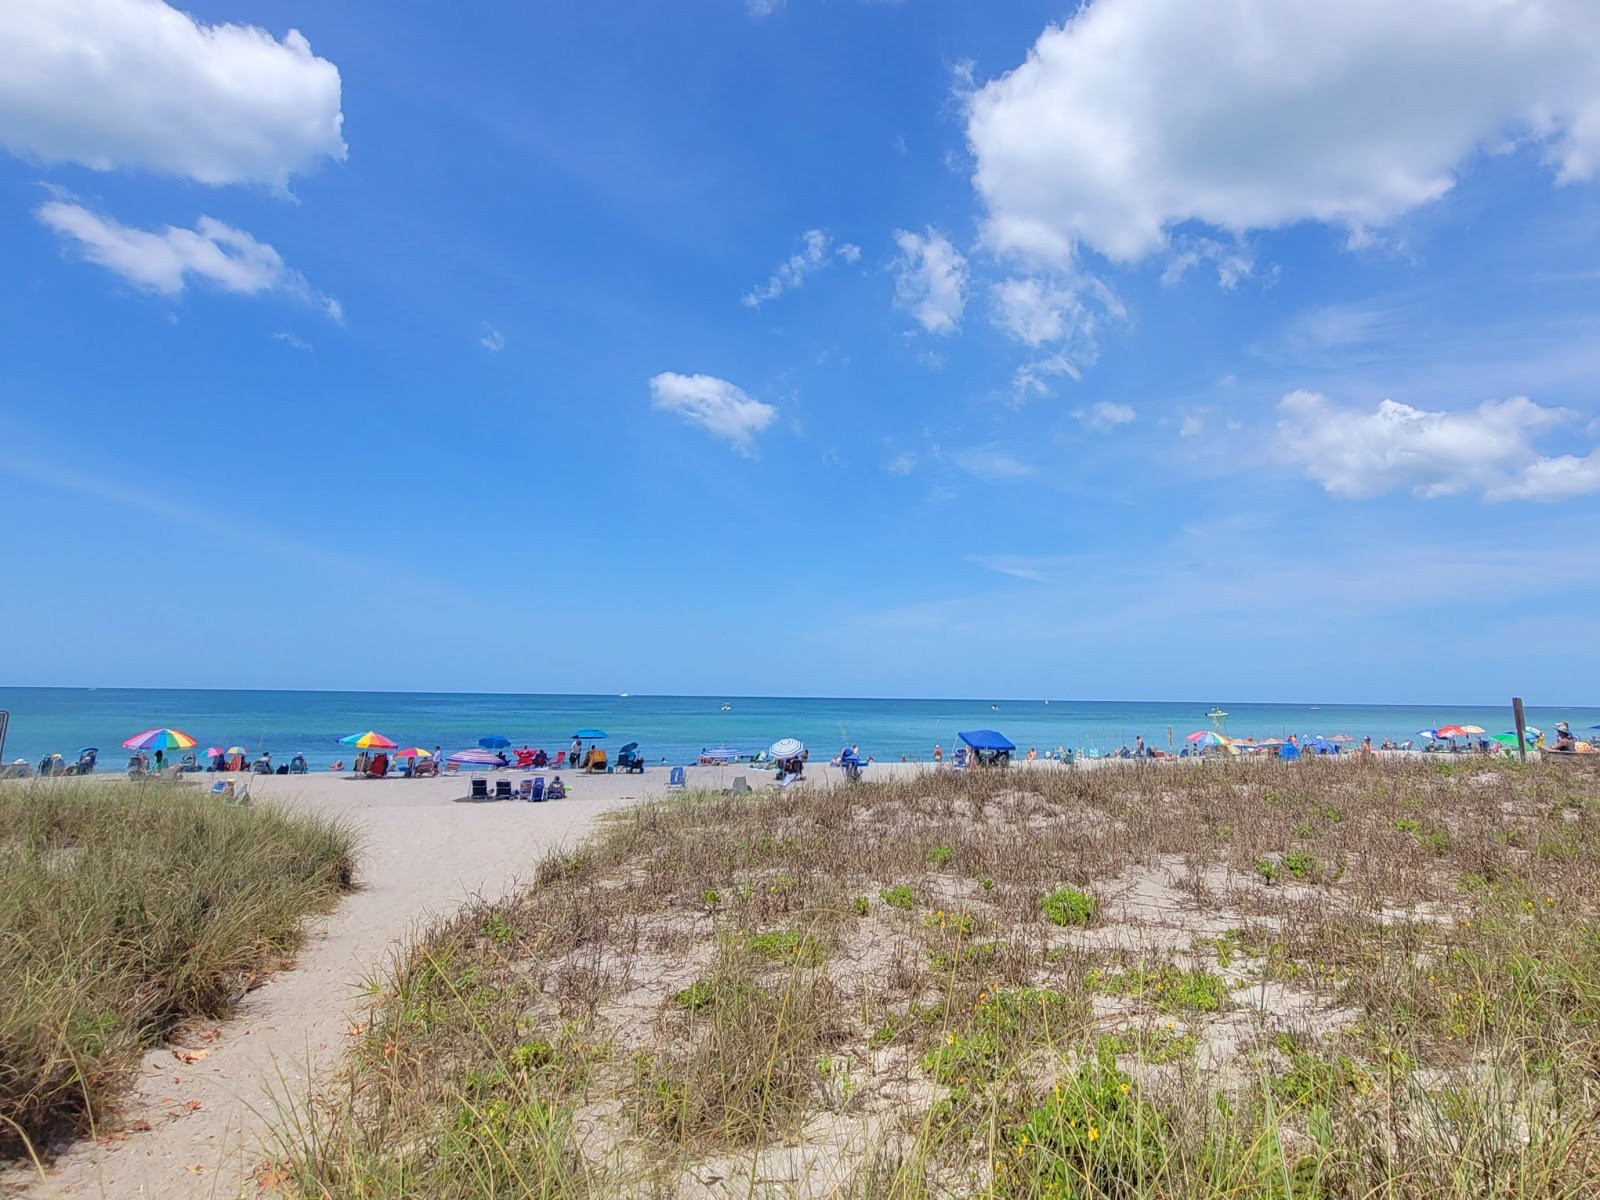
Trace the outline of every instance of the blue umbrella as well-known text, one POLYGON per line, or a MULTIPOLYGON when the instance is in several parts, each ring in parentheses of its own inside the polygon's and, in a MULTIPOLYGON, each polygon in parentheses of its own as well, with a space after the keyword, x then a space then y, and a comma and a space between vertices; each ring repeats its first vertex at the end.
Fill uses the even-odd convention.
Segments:
POLYGON ((583 740, 590 740, 603 739, 608 736, 605 731, 594 728, 584 728, 578 730, 572 737, 583 740))
POLYGON ((1439 735, 1436 729, 1426 729, 1417 731, 1414 736, 1421 737, 1426 737, 1435 740, 1439 740, 1439 735))
POLYGON ((960 740, 973 749, 995 751, 1014 751, 1017 747, 1002 734, 992 730, 977 730, 957 733, 960 740))
POLYGON ((503 735, 494 734, 482 737, 478 741, 479 746, 488 750, 495 750, 507 748, 511 743, 510 739, 503 735))

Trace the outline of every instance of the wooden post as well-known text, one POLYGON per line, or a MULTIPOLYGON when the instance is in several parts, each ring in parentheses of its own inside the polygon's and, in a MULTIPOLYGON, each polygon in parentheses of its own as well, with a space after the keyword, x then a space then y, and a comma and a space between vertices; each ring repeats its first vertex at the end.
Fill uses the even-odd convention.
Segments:
POLYGON ((4 746, 9 720, 9 712, 5 710, 0 710, 0 767, 4 767, 4 746))
POLYGON ((1513 697, 1512 702, 1513 715, 1519 755, 1522 762, 1526 763, 1526 726, 1524 708, 1522 699, 1518 697, 1513 697))

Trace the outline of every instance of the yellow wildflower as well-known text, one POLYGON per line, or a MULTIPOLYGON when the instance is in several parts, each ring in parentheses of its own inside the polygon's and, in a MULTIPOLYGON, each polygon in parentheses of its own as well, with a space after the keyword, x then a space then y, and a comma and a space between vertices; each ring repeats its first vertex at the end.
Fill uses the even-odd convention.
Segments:
POLYGON ((1120 1089, 1123 1094, 1128 1094, 1131 1089, 1131 1085, 1127 1082, 1122 1082, 1120 1089))
POLYGON ((1088 1137, 1090 1141, 1097 1140, 1099 1133, 1098 1129, 1091 1125, 1088 1131, 1088 1137))

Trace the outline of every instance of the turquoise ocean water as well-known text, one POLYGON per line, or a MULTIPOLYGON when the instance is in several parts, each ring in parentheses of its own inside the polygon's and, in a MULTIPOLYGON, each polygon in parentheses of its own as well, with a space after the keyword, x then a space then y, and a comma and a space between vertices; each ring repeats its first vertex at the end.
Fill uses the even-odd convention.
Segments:
MULTIPOLYGON (((314 768, 351 755, 336 739, 373 728, 404 745, 465 749, 487 734, 497 734, 553 752, 566 746, 577 728, 594 725, 608 732, 611 748, 636 740, 649 762, 688 763, 705 747, 728 745, 751 754, 782 737, 799 737, 819 755, 832 756, 845 741, 882 761, 929 758, 936 742, 949 751, 959 730, 997 728, 1025 751, 1030 747, 1113 750, 1141 735, 1156 748, 1181 747, 1187 732, 1221 726, 1204 715, 1215 705, 1227 710, 1226 732, 1235 736, 1284 736, 1288 733, 1408 738, 1420 729, 1450 723, 1479 725, 1492 734, 1511 728, 1510 707, 1426 707, 1232 703, 1228 701, 1104 702, 1061 700, 906 700, 806 698, 615 696, 21 688, 0 687, 0 707, 12 714, 3 757, 34 762, 50 751, 72 760, 83 745, 99 746, 103 766, 119 769, 126 760, 120 742, 142 730, 167 725, 199 738, 199 747, 243 745, 253 755, 269 750, 276 762, 302 752, 314 768)), ((1529 722, 1548 731, 1563 717, 1579 730, 1600 723, 1600 710, 1529 708, 1529 722)))

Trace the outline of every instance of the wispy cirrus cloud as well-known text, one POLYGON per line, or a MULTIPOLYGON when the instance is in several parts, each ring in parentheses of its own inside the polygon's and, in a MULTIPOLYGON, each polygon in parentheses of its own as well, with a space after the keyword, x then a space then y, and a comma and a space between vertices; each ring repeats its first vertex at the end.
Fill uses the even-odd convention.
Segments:
POLYGON ((155 231, 131 227, 94 212, 66 196, 59 195, 36 209, 36 218, 63 238, 82 258, 104 267, 139 289, 170 297, 180 296, 191 281, 198 280, 229 293, 251 296, 278 292, 317 307, 336 322, 343 319, 340 302, 315 291, 299 273, 289 268, 274 247, 214 218, 202 215, 192 230, 168 225, 155 231))
POLYGON ((754 309, 780 296, 785 292, 802 286, 807 278, 824 269, 836 259, 847 264, 856 264, 861 258, 861 248, 851 243, 835 244, 830 234, 823 229, 810 229, 803 234, 801 247, 778 267, 765 284, 751 289, 741 297, 741 304, 754 309))

